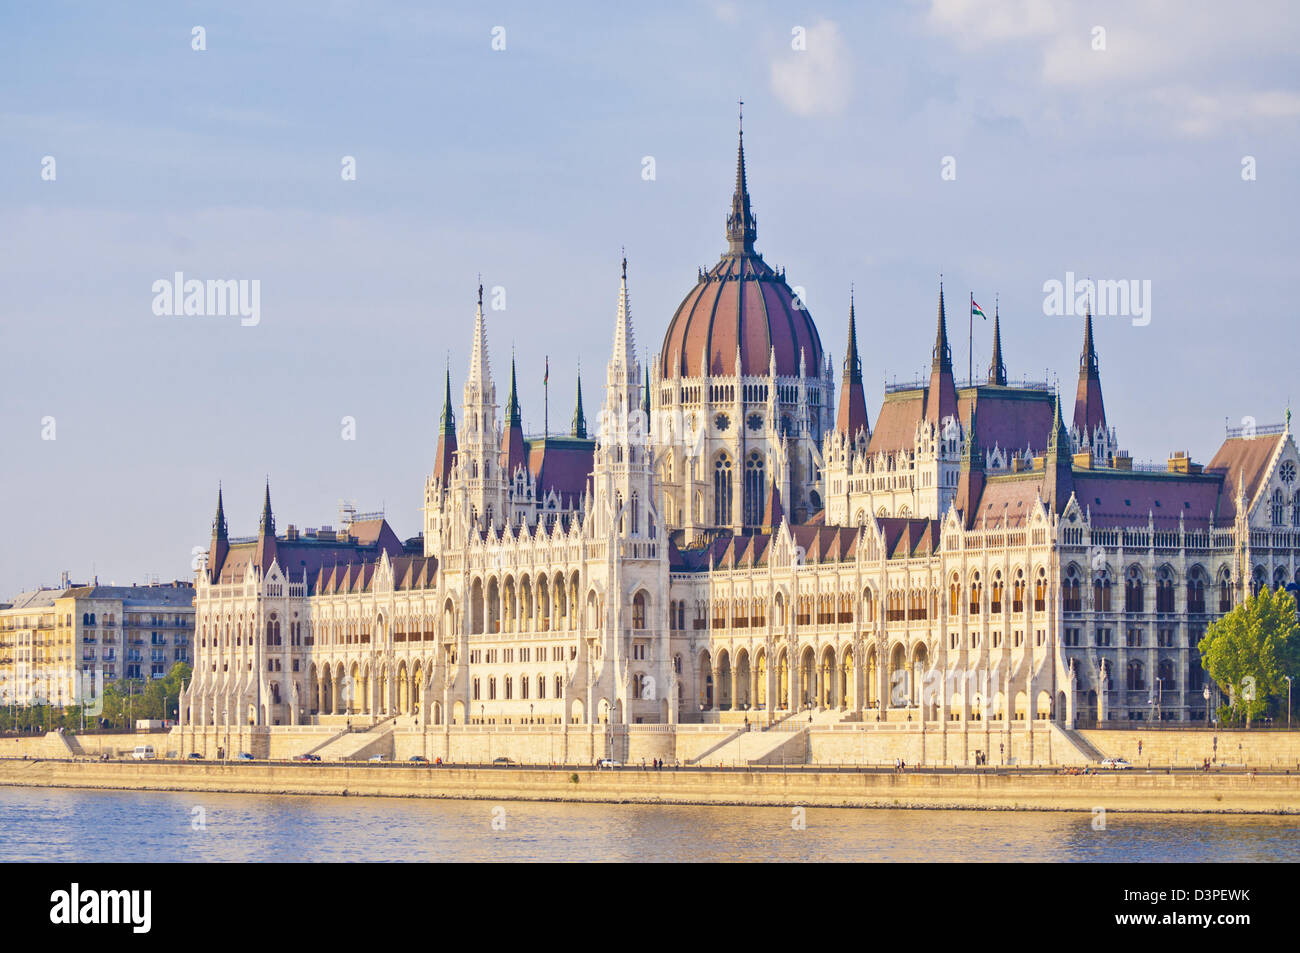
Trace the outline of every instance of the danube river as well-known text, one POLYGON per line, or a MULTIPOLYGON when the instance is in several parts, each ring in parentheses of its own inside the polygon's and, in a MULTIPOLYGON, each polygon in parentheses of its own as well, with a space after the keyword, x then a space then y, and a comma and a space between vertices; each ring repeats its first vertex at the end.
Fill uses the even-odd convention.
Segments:
POLYGON ((1294 816, 1108 815, 1099 831, 1090 813, 864 809, 807 809, 802 820, 789 808, 588 804, 103 791, 0 787, 0 861, 240 862, 355 861, 933 861, 1238 862, 1291 860, 1300 855, 1300 824, 1294 816))

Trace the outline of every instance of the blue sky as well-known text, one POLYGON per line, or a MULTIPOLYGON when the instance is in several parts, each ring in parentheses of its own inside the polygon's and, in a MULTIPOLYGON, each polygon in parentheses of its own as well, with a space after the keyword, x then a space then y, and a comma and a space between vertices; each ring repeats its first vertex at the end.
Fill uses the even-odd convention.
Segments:
MULTIPOLYGON (((929 362, 938 274, 945 273, 955 364, 966 367, 965 297, 970 290, 989 312, 998 293, 1011 376, 1056 379, 1072 395, 1081 336, 1079 320, 1043 315, 1043 283, 1066 273, 1152 281, 1151 324, 1099 318, 1097 335, 1108 416, 1136 460, 1160 460, 1177 448, 1208 462, 1229 421, 1276 422, 1299 395, 1293 351, 1300 125, 1300 14, 1283 1, 1238 4, 933 0, 887 4, 570 4, 563 13, 529 4, 320 3, 23 4, 0 10, 0 435, 8 532, 0 553, 0 595, 55 581, 65 567, 78 579, 188 578, 192 546, 206 544, 219 479, 234 534, 253 533, 268 474, 279 526, 337 523, 340 497, 386 512, 402 536, 418 533, 423 481, 433 457, 446 361, 458 395, 468 360, 476 278, 506 289, 506 309, 489 313, 489 337, 502 401, 511 348, 517 353, 526 430, 542 429, 542 361, 550 354, 552 425, 567 426, 579 360, 592 409, 611 342, 620 246, 627 246, 634 323, 643 358, 653 356, 676 305, 720 252, 734 172, 736 100, 744 97, 748 172, 761 252, 800 286, 836 365, 843 357, 849 283, 855 282, 869 413, 876 418, 884 379, 915 377, 929 362), (151 283, 179 271, 190 277, 259 279, 262 321, 153 315, 151 283), (340 439, 344 416, 356 418, 356 440, 340 439), (339 175, 346 155, 356 157, 356 181, 339 175), (191 49, 193 26, 205 28, 206 50, 191 49), (956 159, 956 179, 940 177, 945 155, 956 159), (1242 180, 1244 156, 1255 157, 1256 179, 1242 180), (55 157, 55 180, 41 178, 43 157, 55 157), (654 156, 655 179, 642 178, 643 157, 654 156)), ((987 366, 991 326, 976 327, 975 368, 987 366)))

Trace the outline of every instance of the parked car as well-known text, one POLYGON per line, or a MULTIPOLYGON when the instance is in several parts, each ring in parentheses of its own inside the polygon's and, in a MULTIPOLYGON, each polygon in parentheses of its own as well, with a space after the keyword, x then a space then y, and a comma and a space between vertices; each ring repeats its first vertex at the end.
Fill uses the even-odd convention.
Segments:
POLYGON ((203 760, 204 756, 200 753, 192 751, 186 756, 188 760, 203 760))
POLYGON ((622 762, 612 759, 606 758, 604 759, 600 759, 597 763, 598 768, 615 768, 622 767, 622 762))
POLYGON ((380 762, 384 762, 386 759, 384 755, 380 754, 377 754, 370 757, 368 761, 372 763, 380 762))
POLYGON ((508 757, 501 756, 494 759, 493 758, 492 765, 512 766, 518 763, 508 757))
POLYGON ((412 755, 408 760, 409 762, 414 763, 420 763, 427 764, 429 759, 419 755, 412 755))
POLYGON ((250 753, 246 752, 241 752, 236 756, 236 760, 245 761, 251 761, 255 760, 254 756, 250 753))
POLYGON ((1133 765, 1122 758, 1106 758, 1101 763, 1101 767, 1106 769, 1117 770, 1131 769, 1133 765))
POLYGON ((305 762, 319 762, 322 758, 318 755, 305 753, 297 755, 293 758, 294 761, 305 762))

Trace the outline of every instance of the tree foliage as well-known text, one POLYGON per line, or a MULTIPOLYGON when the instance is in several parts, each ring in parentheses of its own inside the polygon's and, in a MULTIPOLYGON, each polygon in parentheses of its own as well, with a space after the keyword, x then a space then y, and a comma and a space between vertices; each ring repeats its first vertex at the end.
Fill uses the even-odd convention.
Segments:
POLYGON ((1229 702, 1220 713, 1225 721, 1244 720, 1248 726, 1250 721, 1285 705, 1288 687, 1285 676, 1300 677, 1300 623, 1297 619, 1297 602, 1287 591, 1264 588, 1209 626, 1198 646, 1204 668, 1229 697, 1229 702))

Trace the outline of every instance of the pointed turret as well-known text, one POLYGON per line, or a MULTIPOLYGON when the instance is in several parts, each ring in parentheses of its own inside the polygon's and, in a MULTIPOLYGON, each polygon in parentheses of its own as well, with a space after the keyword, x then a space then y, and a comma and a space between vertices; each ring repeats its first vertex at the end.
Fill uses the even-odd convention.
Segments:
POLYGON ((433 475, 445 485, 450 476, 457 447, 455 419, 451 401, 450 374, 448 367, 446 374, 446 381, 444 403, 440 421, 439 432, 433 475))
POLYGON ((521 416, 517 395, 517 386, 515 361, 512 356, 510 389, 505 411, 505 428, 502 439, 502 464, 507 475, 513 479, 516 468, 527 465, 527 458, 523 435, 521 416))
POLYGON ((1002 386, 1007 386, 1007 371, 1003 356, 1000 332, 1000 318, 997 307, 995 305, 995 319, 993 353, 989 369, 988 384, 1002 386))
POLYGON ((862 381, 862 369, 857 344, 854 295, 851 293, 849 327, 836 427, 836 431, 852 439, 860 432, 868 431, 869 426, 862 381))
POLYGON ((1072 472, 1072 449, 1069 435, 1063 420, 1059 390, 1055 396, 1053 429, 1050 436, 1044 465, 1043 500, 1058 515, 1063 511, 1073 493, 1072 472))
POLYGON ((951 353, 946 330, 946 316, 942 284, 940 286, 937 321, 936 342, 932 352, 932 372, 926 400, 926 421, 940 426, 950 417, 955 419, 958 412, 957 397, 953 375, 951 353))
POLYGON ((224 510, 222 490, 219 484, 218 502, 215 517, 213 523, 213 534, 207 561, 208 579, 216 583, 229 550, 228 528, 224 510))
POLYGON ((264 573, 268 571, 275 559, 277 548, 274 519, 270 500, 268 479, 265 492, 264 504, 258 532, 256 565, 264 573))
POLYGON ((214 540, 228 540, 228 530, 226 518, 224 513, 223 496, 221 488, 219 484, 218 502, 215 517, 213 523, 213 536, 214 540))
POLYGON ((581 376, 579 371, 577 382, 576 404, 572 421, 571 436, 585 439, 587 435, 587 423, 584 412, 582 395, 581 376))
POLYGON ((274 536, 275 529, 274 520, 269 493, 269 479, 265 490, 264 505, 259 526, 259 536, 274 536))
POLYGON ((1089 303, 1086 316, 1084 343, 1080 358, 1080 367, 1073 422, 1076 430, 1091 446, 1098 427, 1107 430, 1097 356, 1094 343, 1092 317, 1089 303))
POLYGON ((728 243, 727 254, 735 256, 753 254, 756 237, 756 219, 752 211, 747 187, 743 143, 743 113, 740 128, 737 161, 736 180, 731 207, 726 223, 726 235, 728 243))
POLYGON ((784 518, 784 511, 781 500, 779 488, 774 480, 770 485, 769 491, 765 506, 762 523, 762 530, 770 534, 779 528, 784 518))
POLYGON ((648 366, 645 371, 645 378, 641 408, 644 414, 648 427, 651 408, 651 384, 648 366))

